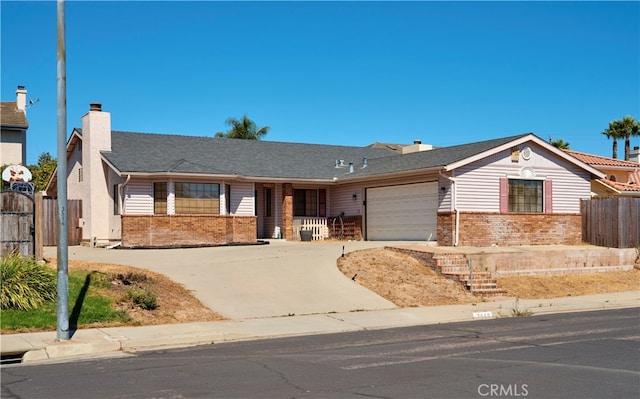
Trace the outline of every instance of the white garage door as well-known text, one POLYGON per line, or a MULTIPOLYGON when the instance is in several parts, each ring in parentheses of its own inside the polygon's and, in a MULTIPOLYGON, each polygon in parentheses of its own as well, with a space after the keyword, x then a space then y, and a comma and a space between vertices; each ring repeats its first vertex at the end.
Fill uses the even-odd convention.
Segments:
POLYGON ((401 185, 366 189, 366 218, 367 240, 437 240, 438 182, 433 182, 425 183, 401 185))

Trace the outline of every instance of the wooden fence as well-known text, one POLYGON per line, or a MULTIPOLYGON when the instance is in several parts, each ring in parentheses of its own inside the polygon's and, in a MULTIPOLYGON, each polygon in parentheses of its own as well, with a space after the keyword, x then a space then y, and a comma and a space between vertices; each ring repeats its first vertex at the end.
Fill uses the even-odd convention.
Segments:
POLYGON ((582 241, 595 245, 616 248, 631 248, 640 246, 640 198, 596 198, 589 200, 581 200, 582 228, 582 241))
MULTIPOLYGON (((36 232, 36 236, 41 236, 43 246, 56 246, 58 242, 58 208, 57 199, 44 198, 42 202, 42 210, 40 215, 42 222, 40 226, 42 232, 36 232)), ((67 222, 68 232, 67 237, 68 241, 68 245, 80 245, 82 238, 82 229, 79 223, 82 216, 82 200, 68 200, 67 205, 67 222)))
POLYGON ((0 193, 0 258, 15 253, 25 257, 31 257, 35 256, 34 221, 35 208, 33 198, 29 195, 22 192, 14 191, 5 191, 0 193))

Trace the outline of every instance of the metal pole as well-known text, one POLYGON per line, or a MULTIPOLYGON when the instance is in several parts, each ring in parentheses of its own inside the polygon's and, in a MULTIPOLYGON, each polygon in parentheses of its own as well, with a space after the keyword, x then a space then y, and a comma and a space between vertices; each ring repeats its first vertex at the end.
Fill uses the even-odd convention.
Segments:
POLYGON ((65 5, 64 0, 57 0, 57 7, 57 159, 58 227, 57 264, 57 340, 70 340, 69 322, 68 278, 67 199, 67 169, 66 146, 66 52, 65 27, 65 5))

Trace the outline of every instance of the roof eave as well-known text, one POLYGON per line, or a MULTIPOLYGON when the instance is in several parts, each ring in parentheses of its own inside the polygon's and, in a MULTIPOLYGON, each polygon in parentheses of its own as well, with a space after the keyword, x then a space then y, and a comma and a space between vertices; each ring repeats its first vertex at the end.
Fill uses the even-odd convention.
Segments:
POLYGON ((405 171, 385 173, 378 174, 365 176, 361 176, 351 177, 347 176, 339 177, 335 180, 337 184, 342 184, 358 182, 365 182, 375 180, 394 178, 408 177, 424 173, 435 173, 439 172, 445 168, 444 166, 436 166, 438 167, 433 167, 417 169, 405 171))
POLYGON ((321 179, 297 178, 275 177, 245 176, 237 174, 194 173, 184 172, 167 172, 163 171, 159 172, 122 171, 119 170, 104 157, 103 160, 118 176, 129 176, 139 178, 151 179, 156 178, 182 178, 191 179, 195 178, 202 179, 233 180, 240 180, 263 183, 264 182, 272 183, 276 182, 291 183, 312 183, 323 184, 334 183, 334 179, 321 179))

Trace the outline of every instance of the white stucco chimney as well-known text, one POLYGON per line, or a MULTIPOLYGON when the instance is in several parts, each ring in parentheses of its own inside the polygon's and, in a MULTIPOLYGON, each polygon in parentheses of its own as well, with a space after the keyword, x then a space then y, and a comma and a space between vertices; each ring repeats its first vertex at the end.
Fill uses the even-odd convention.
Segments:
POLYGON ((89 240, 89 242, 106 240, 109 236, 109 213, 104 211, 109 209, 110 189, 100 153, 102 151, 111 151, 111 120, 109 112, 103 112, 101 103, 91 103, 89 111, 82 117, 82 138, 83 196, 83 217, 85 221, 83 228, 83 240, 89 240))
POLYGON ((633 162, 640 163, 640 147, 636 146, 634 146, 634 148, 630 151, 630 155, 629 160, 633 162))
POLYGON ((16 92, 16 106, 17 110, 23 111, 26 115, 26 106, 27 92, 24 86, 18 86, 16 92))

